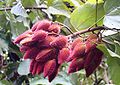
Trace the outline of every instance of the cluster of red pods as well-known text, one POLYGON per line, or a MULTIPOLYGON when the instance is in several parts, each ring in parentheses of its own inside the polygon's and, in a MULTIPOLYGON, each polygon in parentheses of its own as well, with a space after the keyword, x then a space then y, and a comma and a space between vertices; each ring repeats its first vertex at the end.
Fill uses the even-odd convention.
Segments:
POLYGON ((83 41, 82 38, 76 38, 71 45, 70 43, 69 45, 68 38, 69 37, 60 34, 61 27, 60 25, 48 20, 42 20, 35 23, 30 30, 25 31, 25 32, 17 37, 14 41, 15 44, 20 44, 20 51, 23 52, 24 52, 24 54, 23 58, 26 59, 31 59, 30 68, 30 73, 31 71, 32 75, 39 74, 43 73, 44 77, 48 77, 49 82, 51 82, 56 76, 58 72, 61 65, 62 64, 65 62, 71 62, 68 71, 68 73, 72 73, 78 71, 82 69, 85 69, 87 77, 95 71, 95 70, 99 65, 102 59, 103 54, 104 53, 97 48, 96 47, 98 42, 98 37, 94 34, 90 35, 87 39, 88 40, 83 41))

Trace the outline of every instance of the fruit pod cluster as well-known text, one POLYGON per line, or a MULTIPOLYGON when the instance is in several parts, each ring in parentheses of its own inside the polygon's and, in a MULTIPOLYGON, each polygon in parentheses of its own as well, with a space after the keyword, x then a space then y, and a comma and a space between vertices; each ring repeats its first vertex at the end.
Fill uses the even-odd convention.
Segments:
POLYGON ((71 46, 71 53, 68 59, 67 60, 68 62, 71 61, 68 71, 68 73, 72 73, 78 71, 82 69, 85 69, 86 73, 86 77, 89 77, 95 70, 99 65, 101 62, 103 54, 103 52, 101 51, 96 47, 99 42, 100 44, 100 41, 97 36, 98 35, 92 34, 89 36, 88 36, 87 40, 83 42, 84 41, 80 38, 76 38, 73 42, 71 46))
POLYGON ((20 44, 20 51, 23 52, 24 52, 24 54, 23 58, 26 59, 31 59, 30 67, 30 71, 32 74, 33 75, 43 73, 44 77, 48 77, 48 79, 50 82, 54 79, 58 72, 60 65, 65 62, 68 57, 70 53, 68 48, 67 47, 68 40, 67 37, 59 34, 60 32, 61 26, 52 22, 48 20, 42 20, 37 22, 32 26, 32 28, 31 29, 26 31, 22 34, 17 37, 14 41, 15 44, 20 44), (56 34, 58 35, 53 35, 56 34))

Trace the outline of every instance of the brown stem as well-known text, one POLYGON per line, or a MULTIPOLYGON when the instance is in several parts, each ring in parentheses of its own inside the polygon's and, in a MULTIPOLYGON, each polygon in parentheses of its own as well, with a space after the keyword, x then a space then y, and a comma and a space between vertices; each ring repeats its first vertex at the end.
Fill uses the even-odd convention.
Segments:
POLYGON ((105 26, 97 26, 99 27, 90 28, 80 31, 76 32, 72 34, 68 35, 68 37, 76 37, 78 35, 83 34, 88 32, 92 32, 98 30, 112 30, 117 32, 120 31, 120 29, 113 28, 109 28, 105 26))
MULTIPOLYGON (((25 9, 37 9, 41 10, 44 9, 48 9, 45 7, 40 7, 34 6, 32 7, 25 7, 25 9)), ((12 7, 8 7, 4 8, 0 8, 0 11, 6 11, 4 10, 8 11, 12 9, 12 7)))

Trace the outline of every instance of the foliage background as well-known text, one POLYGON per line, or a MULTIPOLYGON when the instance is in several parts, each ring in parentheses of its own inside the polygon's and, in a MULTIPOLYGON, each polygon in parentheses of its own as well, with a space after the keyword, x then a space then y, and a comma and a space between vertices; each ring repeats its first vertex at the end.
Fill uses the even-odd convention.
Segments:
MULTIPOLYGON (((120 33, 118 32, 120 28, 120 0, 0 0, 0 54, 4 57, 0 57, 0 85, 38 85, 36 84, 43 85, 75 85, 93 85, 96 80, 100 81, 99 85, 103 85, 110 84, 120 85, 120 80, 119 82, 120 76, 120 33), (29 66, 30 60, 23 60, 22 57, 23 54, 20 53, 18 46, 17 46, 12 43, 13 39, 26 30, 31 28, 31 27, 37 20, 48 19, 62 23, 69 27, 74 32, 79 31, 92 27, 96 24, 99 26, 103 26, 103 25, 110 28, 111 30, 104 31, 102 32, 103 40, 105 41, 105 45, 102 44, 97 47, 102 50, 104 53, 104 58, 99 67, 96 71, 96 75, 92 75, 88 78, 85 77, 85 73, 84 70, 79 71, 73 74, 69 75, 67 73, 68 64, 66 63, 62 65, 61 70, 58 75, 53 81, 54 82, 49 83, 48 80, 43 78, 42 74, 40 75, 33 76, 29 74, 29 66), (118 31, 114 31, 115 28, 118 31)), ((62 34, 66 35, 70 34, 70 32, 64 28, 62 30, 62 34)))

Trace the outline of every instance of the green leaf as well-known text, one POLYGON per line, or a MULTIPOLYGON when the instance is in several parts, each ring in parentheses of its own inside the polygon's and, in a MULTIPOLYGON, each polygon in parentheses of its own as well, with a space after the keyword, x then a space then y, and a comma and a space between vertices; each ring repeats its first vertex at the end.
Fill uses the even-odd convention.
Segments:
POLYGON ((0 29, 4 27, 6 23, 6 17, 3 13, 3 15, 0 15, 0 29))
MULTIPOLYGON (((59 74, 55 77, 55 79, 50 83, 48 80, 48 79, 44 79, 44 78, 34 78, 34 79, 32 79, 32 81, 30 82, 30 85, 38 85, 38 84, 42 84, 42 85, 56 85, 59 84, 59 85, 75 85, 71 83, 71 80, 72 80, 72 82, 74 82, 74 80, 71 79, 70 81, 70 76, 68 76, 66 72, 63 71, 62 72, 59 72, 59 74)), ((77 81, 75 80, 75 81, 77 81)), ((75 76, 74 76, 75 77, 75 76)))
POLYGON ((27 15, 26 11, 22 5, 21 2, 18 2, 17 5, 13 6, 11 10, 11 13, 17 15, 17 16, 20 15, 18 16, 28 17, 28 13, 27 15))
POLYGON ((96 47, 101 50, 104 54, 105 55, 108 57, 115 57, 120 58, 120 56, 114 52, 106 48, 104 44, 100 44, 96 47))
POLYGON ((5 40, 1 38, 1 35, 0 37, 0 54, 3 54, 2 50, 3 51, 8 51, 8 44, 5 40))
POLYGON ((110 28, 115 28, 120 29, 120 24, 119 26, 120 18, 120 0, 106 0, 105 3, 104 7, 106 14, 105 18, 104 19, 104 25, 110 28))
POLYGON ((104 6, 106 14, 109 14, 110 13, 118 7, 120 6, 120 1, 118 0, 106 0, 104 6))
MULTIPOLYGON (((96 4, 96 0, 88 0, 87 2, 91 3, 96 4)), ((98 3, 103 3, 103 0, 98 0, 98 3)))
POLYGON ((10 23, 11 27, 11 32, 14 39, 16 37, 25 31, 26 30, 27 30, 22 22, 15 22, 11 21, 10 23))
POLYGON ((115 53, 119 55, 120 55, 120 44, 117 40, 115 43, 115 53))
POLYGON ((22 5, 25 7, 27 7, 35 5, 35 0, 22 0, 22 5))
POLYGON ((19 22, 23 22, 24 26, 30 28, 29 25, 30 21, 26 18, 21 16, 19 16, 15 19, 19 22))
POLYGON ((20 64, 18 68, 18 73, 21 75, 28 75, 29 74, 29 70, 30 60, 28 59, 26 60, 25 60, 22 62, 20 64))
POLYGON ((120 85, 120 80, 119 82, 120 76, 120 72, 119 74, 120 68, 120 56, 116 54, 110 50, 106 48, 103 44, 101 44, 96 47, 99 48, 103 53, 104 51, 104 55, 107 56, 108 56, 107 59, 108 66, 111 78, 112 79, 114 84, 119 85, 120 85))
POLYGON ((120 85, 120 58, 115 57, 113 58, 114 57, 109 57, 107 60, 109 72, 110 72, 111 79, 112 79, 114 84, 116 85, 120 85))
POLYGON ((104 44, 99 44, 98 43, 97 48, 101 50, 104 54, 105 55, 109 57, 110 55, 108 51, 108 50, 104 44))
MULTIPOLYGON (((71 15, 70 21, 74 28, 78 29, 79 30, 87 28, 91 26, 95 23, 95 20, 96 16, 95 18, 96 12, 96 8, 95 4, 85 3, 87 4, 85 4, 80 7, 79 7, 76 9, 74 11, 71 15)), ((103 5, 101 2, 99 5, 98 3, 98 14, 97 12, 98 16, 97 14, 97 20, 101 19, 102 17, 103 19, 104 14, 103 5)), ((100 20, 98 23, 98 25, 102 25, 102 20, 100 20)))
POLYGON ((53 7, 49 7, 47 10, 48 12, 52 14, 63 15, 69 18, 70 18, 70 16, 68 12, 68 11, 62 9, 58 9, 53 7))
POLYGON ((0 83, 0 85, 13 85, 12 82, 5 80, 1 80, 0 83))
POLYGON ((115 57, 120 58, 120 56, 114 52, 108 49, 109 54, 113 57, 115 57))
POLYGON ((49 8, 48 6, 48 12, 52 14, 63 15, 67 17, 71 17, 70 16, 69 14, 70 14, 69 10, 65 5, 63 2, 63 0, 53 0, 55 1, 52 0, 48 0, 48 4, 49 8))

